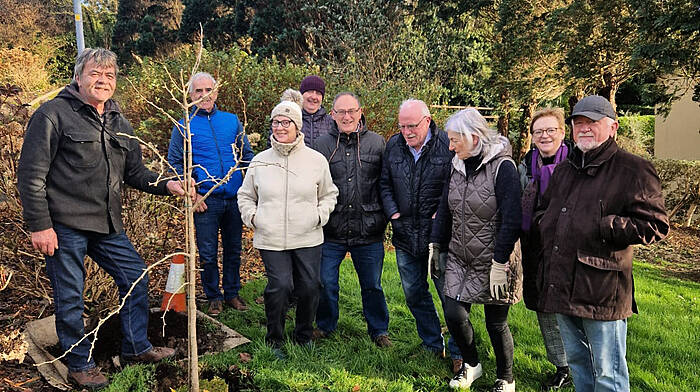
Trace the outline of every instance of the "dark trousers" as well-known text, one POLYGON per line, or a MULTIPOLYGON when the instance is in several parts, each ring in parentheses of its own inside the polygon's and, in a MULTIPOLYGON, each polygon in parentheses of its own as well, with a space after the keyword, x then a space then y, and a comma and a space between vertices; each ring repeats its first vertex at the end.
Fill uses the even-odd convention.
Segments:
POLYGON ((268 282, 264 292, 265 310, 267 321, 267 328, 266 341, 274 346, 283 345, 286 313, 288 309, 288 299, 293 291, 298 299, 296 311, 296 320, 294 334, 295 341, 302 344, 308 342, 311 338, 313 327, 313 322, 318 306, 321 285, 320 281, 321 245, 313 247, 279 251, 259 250, 265 266, 268 282))
MULTIPOLYGON (((484 305, 486 327, 495 353, 497 369, 497 377, 508 382, 513 381, 513 353, 514 349, 513 340, 507 321, 510 305, 484 305)), ((446 323, 451 335, 454 339, 462 354, 464 361, 471 366, 476 366, 479 362, 474 335, 473 327, 469 319, 470 309, 472 304, 460 302, 445 296, 444 309, 446 323)))

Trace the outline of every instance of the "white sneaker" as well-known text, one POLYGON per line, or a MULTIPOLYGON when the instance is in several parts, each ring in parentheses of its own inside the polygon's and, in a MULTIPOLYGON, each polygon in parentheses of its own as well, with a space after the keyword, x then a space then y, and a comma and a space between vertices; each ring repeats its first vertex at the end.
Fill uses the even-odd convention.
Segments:
POLYGON ((449 383, 449 387, 453 389, 465 389, 470 387, 472 383, 482 375, 482 365, 479 363, 473 367, 469 366, 465 361, 462 366, 461 370, 457 373, 449 383))
POLYGON ((513 381, 509 383, 502 379, 497 379, 492 389, 492 392, 515 392, 515 382, 513 379, 513 381))

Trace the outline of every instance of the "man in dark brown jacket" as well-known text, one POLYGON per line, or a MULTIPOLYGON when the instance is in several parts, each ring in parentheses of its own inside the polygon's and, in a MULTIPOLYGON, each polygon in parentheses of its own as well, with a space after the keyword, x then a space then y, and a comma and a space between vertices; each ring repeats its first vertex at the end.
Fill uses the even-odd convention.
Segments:
POLYGON ((537 220, 543 244, 543 261, 539 270, 540 305, 543 311, 556 313, 577 391, 629 391, 629 378, 626 360, 626 318, 638 311, 634 299, 634 286, 632 274, 632 244, 651 244, 665 237, 669 229, 659 178, 650 162, 620 149, 613 138, 618 128, 615 112, 608 100, 599 96, 588 96, 579 101, 567 121, 571 123, 576 146, 566 161, 557 166, 543 200, 543 205, 537 220))

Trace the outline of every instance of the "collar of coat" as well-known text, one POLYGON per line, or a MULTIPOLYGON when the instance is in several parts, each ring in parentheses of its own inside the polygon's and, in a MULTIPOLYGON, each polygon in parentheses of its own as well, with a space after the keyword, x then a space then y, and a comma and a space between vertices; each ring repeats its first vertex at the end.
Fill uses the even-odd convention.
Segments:
POLYGON ((301 132, 297 132, 297 137, 293 142, 289 143, 281 143, 275 140, 274 135, 271 139, 271 144, 273 149, 283 156, 289 156, 294 150, 298 150, 297 146, 304 146, 304 134, 301 132))
POLYGON ((576 146, 567 158, 568 162, 577 170, 584 171, 591 176, 595 175, 599 167, 612 158, 616 154, 619 149, 614 139, 611 136, 609 139, 594 149, 584 153, 576 146))
MULTIPOLYGON (((78 111, 86 106, 92 107, 96 114, 97 113, 96 109, 86 101, 82 94, 79 91, 78 83, 74 80, 73 81, 62 90, 61 90, 57 96, 68 100, 70 103, 74 111, 78 111)), ((111 112, 121 113, 121 110, 117 102, 110 98, 104 103, 104 114, 111 112)))

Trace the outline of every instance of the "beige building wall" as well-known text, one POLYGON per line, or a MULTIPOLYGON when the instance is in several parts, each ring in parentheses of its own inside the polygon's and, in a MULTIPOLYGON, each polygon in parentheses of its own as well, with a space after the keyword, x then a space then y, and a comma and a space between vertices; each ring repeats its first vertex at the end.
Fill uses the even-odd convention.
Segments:
POLYGON ((666 159, 700 160, 700 102, 696 102, 692 100, 693 90, 691 87, 682 98, 673 103, 669 115, 665 118, 657 113, 655 121, 655 144, 654 151, 656 157, 666 159))

